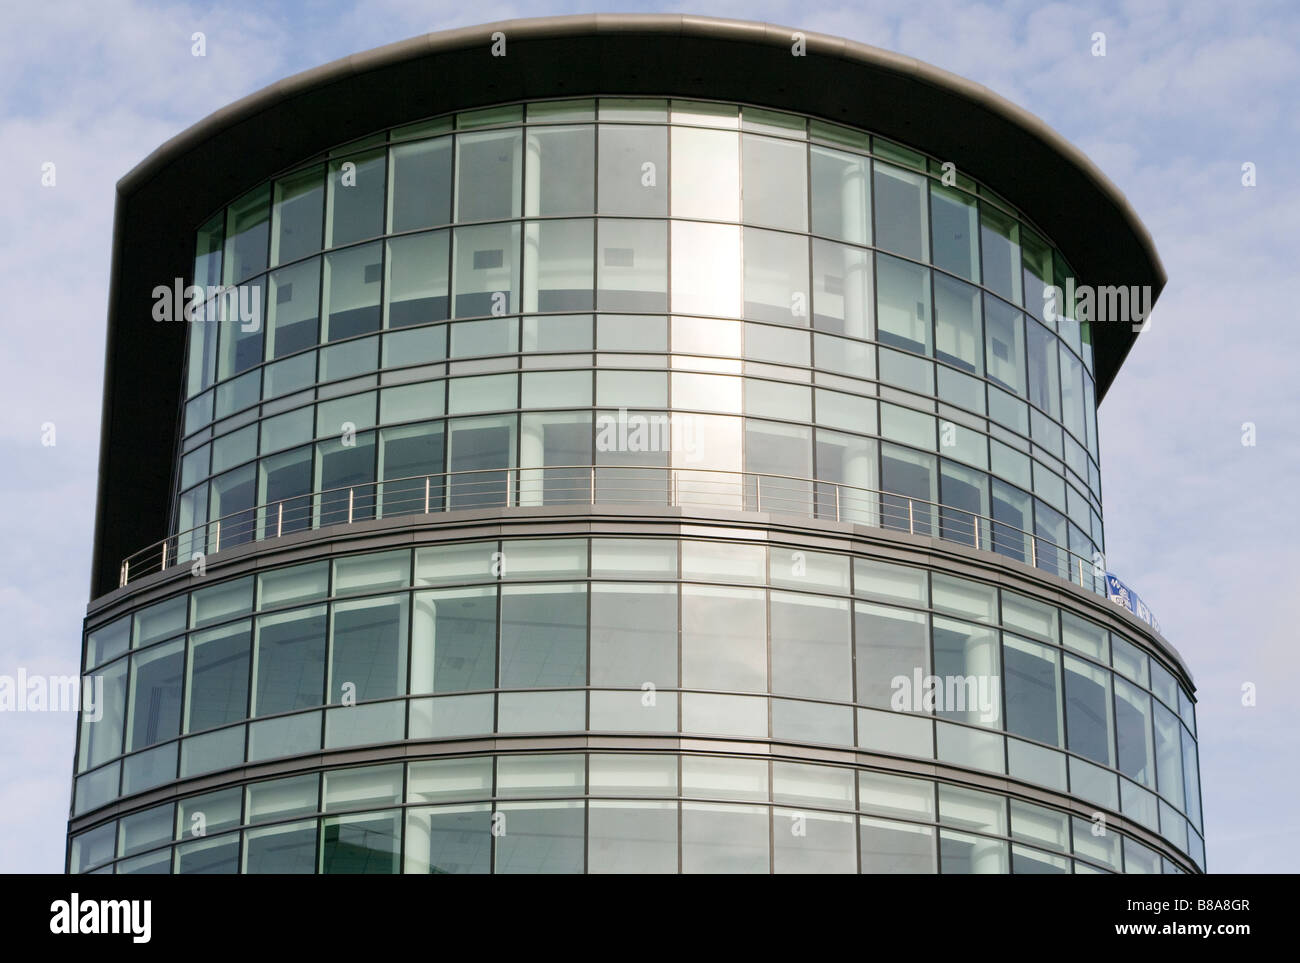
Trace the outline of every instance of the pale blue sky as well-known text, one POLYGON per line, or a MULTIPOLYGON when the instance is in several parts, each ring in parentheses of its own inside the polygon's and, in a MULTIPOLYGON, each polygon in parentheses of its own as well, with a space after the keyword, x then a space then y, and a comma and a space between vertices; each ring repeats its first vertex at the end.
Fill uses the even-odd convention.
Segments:
MULTIPOLYGON (((1109 563, 1152 607, 1196 679, 1208 862, 1212 872, 1294 871, 1300 865, 1298 652, 1295 609, 1300 580, 1300 514, 1287 497, 1300 483, 1300 343, 1292 299, 1283 293, 1300 263, 1300 110, 1300 9, 1287 0, 1231 4, 1166 0, 975 3, 956 0, 783 3, 727 0, 703 5, 601 6, 601 11, 684 12, 757 20, 843 36, 921 59, 983 84, 1040 117, 1079 147, 1121 188, 1151 231, 1169 274, 1169 287, 1101 409, 1100 434, 1109 563), (1107 57, 1089 53, 1095 31, 1107 33, 1107 57), (1241 164, 1256 164, 1258 186, 1242 187, 1241 164), (1241 706, 1241 686, 1258 686, 1258 706, 1241 706), (1240 443, 1245 422, 1256 425, 1257 445, 1240 443)), ((0 673, 75 674, 89 577, 114 183, 159 144, 227 103, 299 70, 415 34, 509 18, 592 11, 571 3, 450 2, 150 3, 133 0, 57 1, 8 7, 0 16, 0 302, 7 306, 0 357, 0 539, 0 673), (207 57, 190 57, 190 35, 207 34, 207 57), (39 185, 45 162, 56 163, 56 187, 39 185), (56 425, 55 446, 40 444, 44 423, 56 425)), ((1 713, 0 726, 0 871, 61 872, 75 720, 60 713, 1 713)))

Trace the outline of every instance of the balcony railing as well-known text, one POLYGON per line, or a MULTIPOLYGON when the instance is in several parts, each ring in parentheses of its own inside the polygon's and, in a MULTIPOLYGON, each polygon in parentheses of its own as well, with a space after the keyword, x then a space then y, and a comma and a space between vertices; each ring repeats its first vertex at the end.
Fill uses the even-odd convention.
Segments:
POLYGON ((1050 572, 1101 595, 1106 595, 1104 572, 1093 561, 1043 537, 983 515, 900 494, 790 476, 696 469, 618 466, 567 466, 542 468, 478 470, 421 475, 334 488, 282 499, 227 515, 173 535, 135 553, 120 563, 120 587, 146 575, 239 545, 338 524, 471 509, 577 505, 672 507, 708 510, 749 511, 853 523, 938 538, 997 553, 1050 572))

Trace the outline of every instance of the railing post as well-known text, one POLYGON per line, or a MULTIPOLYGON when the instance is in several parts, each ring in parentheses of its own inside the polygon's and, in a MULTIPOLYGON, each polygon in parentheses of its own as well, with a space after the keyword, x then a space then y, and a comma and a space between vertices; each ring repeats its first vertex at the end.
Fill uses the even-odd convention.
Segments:
POLYGON ((129 561, 123 561, 120 570, 120 580, 119 587, 124 587, 128 584, 129 576, 129 561))
POLYGON ((1031 546, 1031 563, 1033 567, 1037 567, 1036 536, 1030 534, 1031 546))
POLYGON ((217 520, 215 524, 215 532, 213 554, 219 552, 220 548, 221 525, 220 520, 217 520))
POLYGON ((835 519, 838 523, 840 520, 840 486, 837 484, 834 489, 835 493, 835 519))
POLYGON ((761 475, 755 475, 756 483, 756 502, 755 511, 761 511, 761 475))
POLYGON ((430 512, 430 495, 431 477, 426 475, 425 479, 424 494, 424 513, 427 514, 430 512))
POLYGON ((350 525, 353 521, 354 488, 349 488, 348 501, 348 515, 347 520, 350 525))
POLYGON ((284 504, 282 500, 278 505, 277 520, 277 530, 276 535, 278 539, 282 534, 283 510, 284 504))
POLYGON ((678 490, 679 482, 677 469, 672 469, 670 476, 670 507, 675 507, 678 503, 679 494, 678 490))
POLYGON ((908 503, 909 534, 914 534, 914 522, 913 501, 909 496, 908 503))
POLYGON ((974 546, 978 551, 980 548, 980 516, 972 514, 974 531, 974 546))

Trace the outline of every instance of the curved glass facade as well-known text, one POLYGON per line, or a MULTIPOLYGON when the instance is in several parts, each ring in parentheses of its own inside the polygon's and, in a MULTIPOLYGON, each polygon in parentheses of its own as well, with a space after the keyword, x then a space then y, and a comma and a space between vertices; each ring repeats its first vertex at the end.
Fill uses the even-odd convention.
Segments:
MULTIPOLYGON (((719 103, 606 99, 533 103, 463 113, 388 131, 338 149, 244 195, 199 231, 193 283, 207 292, 242 284, 239 296, 215 294, 191 329, 184 430, 176 487, 177 557, 324 523, 482 502, 619 500, 620 466, 770 475, 769 498, 800 514, 831 514, 812 479, 944 505, 919 519, 886 499, 866 520, 976 543, 974 515, 996 521, 982 536, 1003 553, 1083 582, 1085 566, 1026 541, 1025 532, 1091 563, 1103 549, 1092 361, 1087 324, 1044 317, 1043 288, 1073 274, 1055 248, 1005 201, 936 160, 877 137, 809 118, 719 103), (674 424, 672 441, 602 445, 601 426, 629 419, 674 424), (401 478, 482 471, 434 488, 428 503, 401 478), (613 478, 576 476, 566 468, 600 465, 613 478)), ((639 475, 636 501, 662 481, 639 475)))
MULTIPOLYGON (((361 554, 276 568, 210 585, 119 617, 88 636, 86 671, 109 680, 104 719, 83 723, 75 813, 173 782, 274 760, 361 747, 423 743, 546 734, 672 735, 846 749, 919 759, 1013 779, 1123 815, 1203 864, 1193 708, 1175 673, 1132 641, 1072 612, 992 584, 860 556, 755 541, 600 537, 463 542, 361 554), (945 690, 954 678, 962 687, 954 703, 945 690), (942 679, 926 701, 924 678, 942 679)), ((752 813, 767 826, 766 805, 752 813)))
POLYGON ((1205 869, 1194 706, 1187 673, 1159 638, 1102 602, 1104 537, 1089 325, 1045 312, 1042 291, 1074 274, 1030 217, 941 159, 820 119, 732 103, 604 98, 536 101, 457 113, 382 131, 298 163, 217 210, 197 231, 169 531, 158 565, 123 563, 118 593, 88 617, 83 669, 104 691, 80 722, 67 863, 72 872, 911 872, 1185 872, 1205 869))

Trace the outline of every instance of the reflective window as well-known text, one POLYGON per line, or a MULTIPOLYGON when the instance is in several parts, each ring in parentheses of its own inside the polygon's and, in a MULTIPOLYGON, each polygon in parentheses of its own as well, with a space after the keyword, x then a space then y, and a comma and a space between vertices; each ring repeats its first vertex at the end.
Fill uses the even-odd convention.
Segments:
POLYGON ((671 132, 671 163, 672 167, 671 202, 671 216, 728 221, 738 221, 740 213, 740 164, 738 134, 732 132, 687 128, 674 128, 671 132))
POLYGON ((744 133, 741 138, 743 201, 743 219, 745 223, 796 231, 807 231, 807 150, 803 144, 744 133))
POLYGON ((383 230, 386 183, 386 151, 379 150, 331 161, 329 167, 326 225, 326 246, 334 247, 380 235, 383 230))
POLYGON ((543 216, 589 214, 594 210, 595 127, 590 126, 530 128, 527 135, 527 163, 525 213, 530 216, 543 216))
POLYGON ((767 670, 765 600, 763 590, 696 585, 685 585, 682 589, 683 684, 690 688, 756 691, 764 691, 767 684, 767 670))
POLYGON ((248 683, 251 646, 251 622, 245 621, 193 634, 190 638, 189 668, 186 683, 186 732, 194 732, 244 719, 248 716, 248 683))
POLYGON ((391 184, 389 194, 389 228, 393 233, 447 224, 451 218, 451 195, 452 137, 442 137, 393 147, 391 151, 391 184))
POLYGON ((324 202, 324 169, 321 164, 279 181, 275 185, 272 218, 274 228, 271 238, 272 247, 270 261, 272 265, 287 263, 316 252, 321 249, 324 202))
POLYGON ((809 165, 812 203, 811 232, 860 245, 869 244, 871 240, 870 223, 870 185, 868 177, 868 160, 864 157, 814 145, 810 150, 809 165))
POLYGON ((877 338, 881 343, 926 355, 931 353, 930 297, 930 273, 926 268, 892 257, 881 255, 877 257, 877 338))
POLYGON ((966 193, 946 187, 931 180, 930 185, 930 209, 933 232, 933 264, 976 283, 980 280, 979 249, 979 225, 976 200, 966 193))
POLYGON ((501 685, 511 687, 582 685, 586 682, 586 640, 587 606, 586 587, 579 585, 524 585, 503 587, 501 603, 501 685))
POLYGON ((456 182, 457 188, 456 219, 462 222, 518 217, 521 212, 522 137, 518 129, 461 134, 456 137, 456 182))
POLYGON ((449 265, 450 233, 445 231, 436 231, 389 240, 387 249, 386 306, 387 327, 393 328, 426 323, 446 319, 449 314, 449 265))
POLYGON ((1114 765, 1112 746, 1113 721, 1110 694, 1110 673, 1067 655, 1064 659, 1065 676, 1066 722, 1069 749, 1104 765, 1114 765))
POLYGON ((667 128, 657 127, 602 125, 599 132, 599 167, 598 196, 599 212, 606 214, 649 216, 664 216, 667 212, 668 183, 667 152, 667 128))
POLYGON ((323 606, 262 617, 256 619, 253 714, 261 716, 319 705, 323 702, 326 638, 325 610, 323 606))
POLYGON ((915 260, 925 261, 929 259, 928 199, 927 178, 877 161, 874 166, 875 240, 881 249, 915 260))

